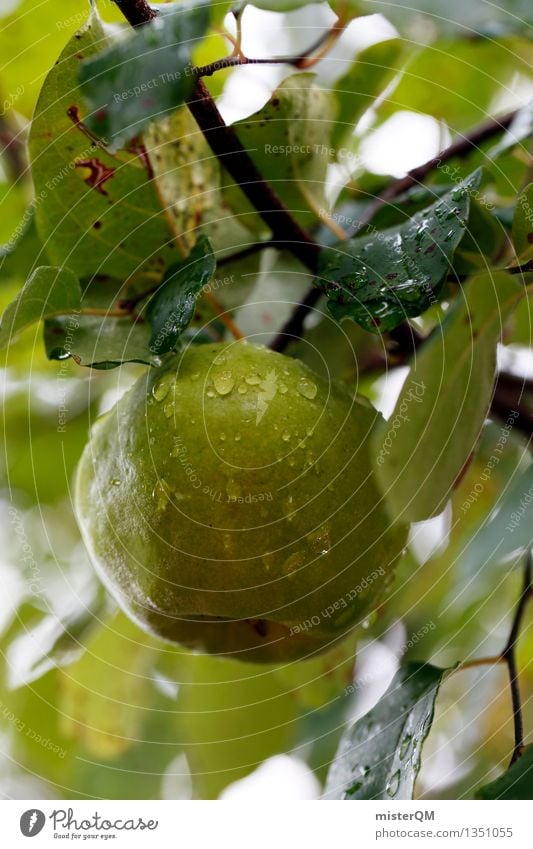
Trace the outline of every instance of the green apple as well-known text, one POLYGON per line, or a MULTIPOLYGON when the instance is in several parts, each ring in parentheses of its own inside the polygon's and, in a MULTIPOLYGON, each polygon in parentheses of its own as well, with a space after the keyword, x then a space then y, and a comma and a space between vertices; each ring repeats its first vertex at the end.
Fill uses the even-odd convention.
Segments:
POLYGON ((381 602, 392 577, 394 564, 406 541, 406 528, 390 522, 372 470, 369 438, 380 415, 369 403, 318 377, 299 361, 244 342, 191 346, 159 369, 148 371, 96 426, 79 465, 76 487, 76 510, 83 537, 98 573, 121 606, 144 628, 162 638, 201 651, 248 661, 275 662, 307 657, 331 647, 369 616, 381 602))

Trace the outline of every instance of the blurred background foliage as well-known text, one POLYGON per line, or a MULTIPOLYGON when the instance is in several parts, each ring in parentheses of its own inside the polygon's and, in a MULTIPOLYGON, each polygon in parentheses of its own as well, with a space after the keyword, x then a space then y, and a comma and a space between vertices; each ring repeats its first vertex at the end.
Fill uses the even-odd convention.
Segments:
MULTIPOLYGON (((0 460, 0 632, 0 793, 7 798, 215 798, 266 762, 271 766, 256 775, 263 794, 276 793, 278 754, 290 756, 283 769, 294 776, 290 793, 317 796, 345 723, 367 711, 387 686, 402 658, 426 659, 442 665, 497 652, 504 645, 521 580, 518 555, 510 550, 503 562, 486 556, 489 523, 504 501, 510 516, 531 483, 527 436, 517 428, 508 431, 498 464, 476 492, 488 460, 501 440, 505 418, 486 421, 477 452, 442 516, 415 526, 388 600, 358 642, 355 669, 353 640, 324 658, 280 668, 266 668, 195 656, 150 639, 118 612, 97 583, 76 529, 71 501, 72 476, 92 423, 143 369, 131 363, 108 373, 79 369, 71 360, 53 364, 45 358, 40 329, 30 328, 1 355, 2 441, 0 460), (472 491, 477 494, 468 509, 462 510, 472 491)), ((351 156, 329 166, 330 187, 349 179, 337 202, 346 219, 357 218, 392 175, 398 177, 486 118, 523 105, 521 132, 501 135, 449 166, 459 179, 483 164, 483 192, 497 210, 493 217, 479 209, 479 243, 462 257, 465 272, 485 265, 508 238, 516 194, 532 177, 530 142, 533 50, 529 27, 502 13, 488 23, 481 3, 464 26, 448 27, 438 18, 455 19, 449 3, 439 0, 428 15, 391 10, 390 22, 367 3, 332 52, 316 69, 316 80, 345 121, 337 136, 351 156), (357 74, 358 103, 334 93, 349 75, 357 74), (381 69, 374 63, 385 42, 387 59, 381 69)), ((31 199, 32 184, 17 167, 42 82, 69 38, 87 17, 87 1, 11 0, 0 9, 0 138, 4 148, 10 135, 21 141, 0 157, 0 244, 7 243, 31 199)), ((485 667, 453 675, 442 687, 417 789, 423 798, 461 798, 505 769, 513 743, 510 702, 505 669, 485 667)), ((304 342, 290 351, 320 371, 325 366, 390 414, 407 369, 384 367, 383 341, 353 324, 338 325, 320 308, 304 342)), ((217 293, 245 332, 273 333, 287 317, 279 300, 297 300, 310 278, 298 262, 267 252, 224 267, 232 283, 217 293)), ((280 14, 247 8, 242 25, 248 53, 291 53, 307 45, 334 16, 325 3, 280 14)), ((214 75, 208 82, 227 119, 242 118, 261 107, 289 69, 253 68, 214 75)), ((500 366, 519 379, 532 379, 530 303, 524 302, 509 322, 500 352, 500 366)), ((376 228, 400 223, 451 182, 448 174, 436 169, 428 180, 429 191, 412 190, 376 216, 376 228)), ((533 742, 533 631, 525 628, 518 651, 528 742, 533 742)), ((1 306, 8 304, 24 280, 27 268, 7 261, 2 270, 1 306)), ((203 43, 198 60, 205 64, 226 52, 221 35, 212 33, 203 43)), ((440 322, 448 306, 444 300, 414 322, 424 333, 440 322)), ((205 302, 195 320, 221 330, 205 302)), ((113 4, 107 0, 98 5, 106 21, 121 20, 113 4)), ((531 525, 531 503, 523 522, 531 525)))

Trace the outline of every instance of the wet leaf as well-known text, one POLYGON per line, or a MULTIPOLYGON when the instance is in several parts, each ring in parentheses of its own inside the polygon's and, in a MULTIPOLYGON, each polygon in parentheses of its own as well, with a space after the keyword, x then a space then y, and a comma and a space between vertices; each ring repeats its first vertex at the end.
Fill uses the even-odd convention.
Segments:
POLYGON ((325 792, 326 798, 348 800, 407 800, 412 798, 417 775, 420 769, 422 746, 430 730, 433 719, 435 703, 442 680, 447 671, 430 665, 412 662, 406 665, 397 672, 388 689, 373 709, 345 732, 328 776, 325 792))
POLYGON ((394 515, 401 516, 403 521, 420 521, 438 514, 444 507, 454 483, 475 446, 489 407, 496 373, 496 345, 500 337, 504 321, 521 299, 522 289, 513 277, 503 272, 488 272, 474 277, 464 285, 441 325, 437 327, 411 363, 411 369, 391 417, 377 427, 374 437, 375 469, 384 494, 394 515))
POLYGON ((437 300, 440 287, 447 273, 454 253, 466 230, 470 206, 469 192, 479 184, 480 174, 479 170, 426 209, 420 211, 399 227, 353 238, 322 251, 317 282, 328 298, 328 308, 335 319, 351 317, 366 329, 375 332, 392 329, 408 317, 418 316, 437 300))
MULTIPOLYGON (((142 136, 151 164, 159 196, 169 216, 173 231, 181 244, 193 245, 200 226, 211 216, 221 223, 228 223, 227 209, 222 209, 219 186, 220 178, 220 167, 187 107, 182 107, 166 118, 151 124, 142 136)), ((240 233, 247 232, 241 226, 240 233)))
POLYGON ((161 285, 148 305, 147 314, 152 326, 152 335, 150 341, 150 351, 159 356, 172 350, 182 332, 189 324, 194 316, 196 300, 203 286, 207 284, 215 272, 216 262, 208 238, 201 236, 187 259, 177 264, 169 269, 161 285))
POLYGON ((88 126, 99 136, 110 140, 114 147, 120 146, 136 135, 152 121, 161 118, 181 105, 191 93, 195 80, 192 70, 192 50, 207 28, 209 17, 209 3, 203 2, 173 3, 161 7, 156 18, 94 58, 88 60, 81 65, 79 76, 81 89, 89 108, 88 126))
POLYGON ((110 317, 104 320, 100 317, 90 316, 73 317, 49 319, 45 323, 44 339, 47 355, 51 360, 63 360, 72 357, 78 365, 91 367, 97 369, 111 369, 128 362, 134 362, 156 366, 161 364, 159 358, 150 351, 151 332, 148 324, 138 321, 132 321, 129 317, 123 318, 110 317))

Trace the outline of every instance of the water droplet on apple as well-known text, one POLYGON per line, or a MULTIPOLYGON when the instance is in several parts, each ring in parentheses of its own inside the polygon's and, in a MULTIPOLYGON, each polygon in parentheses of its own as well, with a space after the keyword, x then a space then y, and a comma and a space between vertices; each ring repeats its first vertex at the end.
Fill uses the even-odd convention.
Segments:
POLYGON ((231 392, 235 384, 235 379, 230 372, 225 371, 218 374, 215 374, 213 378, 213 382, 216 392, 223 397, 231 392))

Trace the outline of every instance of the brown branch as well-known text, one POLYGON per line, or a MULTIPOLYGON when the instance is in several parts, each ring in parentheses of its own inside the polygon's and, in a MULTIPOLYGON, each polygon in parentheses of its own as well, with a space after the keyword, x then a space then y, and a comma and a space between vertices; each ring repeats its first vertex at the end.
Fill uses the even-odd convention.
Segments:
POLYGON ((4 115, 0 115, 0 157, 4 157, 9 173, 9 177, 14 183, 29 176, 29 172, 28 167, 24 141, 22 140, 20 132, 16 132, 4 115))
POLYGON ((499 372, 491 404, 491 413, 506 421, 511 411, 517 414, 513 426, 530 438, 533 433, 533 387, 527 379, 505 372, 499 372))
POLYGON ((131 26, 136 27, 149 22, 156 17, 156 13, 145 0, 113 0, 131 26))
POLYGON ((212 151, 240 188, 272 232, 274 240, 289 250, 307 267, 315 273, 321 247, 300 226, 272 188, 265 180, 241 143, 233 127, 226 125, 216 105, 202 80, 198 80, 195 86, 192 98, 187 101, 188 107, 200 128, 212 151))

